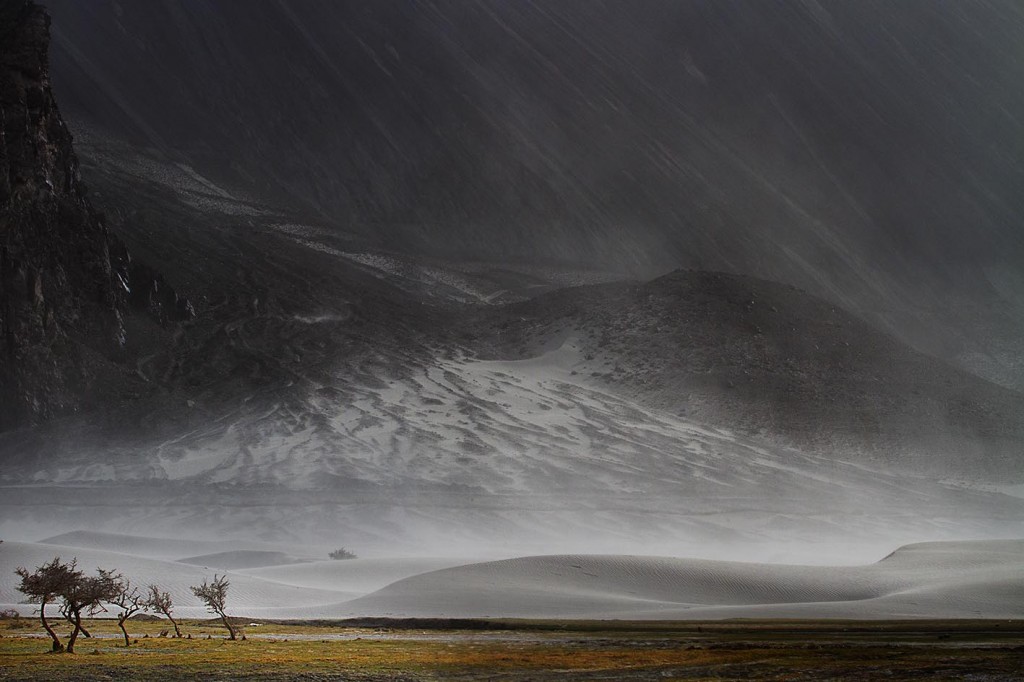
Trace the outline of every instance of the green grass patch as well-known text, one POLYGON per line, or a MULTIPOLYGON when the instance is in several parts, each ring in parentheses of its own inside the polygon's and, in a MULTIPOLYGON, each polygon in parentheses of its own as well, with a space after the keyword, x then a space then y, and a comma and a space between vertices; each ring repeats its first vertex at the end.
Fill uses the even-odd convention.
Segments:
POLYGON ((580 680, 612 675, 617 679, 680 679, 761 677, 797 679, 891 676, 898 678, 958 679, 969 673, 1000 679, 1015 675, 1024 651, 1024 626, 1018 622, 974 621, 886 622, 857 623, 820 621, 731 622, 665 624, 524 622, 516 629, 506 620, 490 629, 443 629, 433 622, 417 629, 411 621, 394 628, 375 621, 375 628, 323 623, 265 623, 247 628, 247 641, 227 641, 224 629, 208 621, 185 621, 183 629, 192 639, 159 636, 167 625, 157 622, 131 622, 129 630, 135 643, 126 648, 113 621, 97 619, 86 624, 96 637, 79 640, 76 655, 48 653, 49 640, 39 637, 38 621, 0 621, 0 678, 13 680, 202 679, 386 680, 487 679, 580 680))

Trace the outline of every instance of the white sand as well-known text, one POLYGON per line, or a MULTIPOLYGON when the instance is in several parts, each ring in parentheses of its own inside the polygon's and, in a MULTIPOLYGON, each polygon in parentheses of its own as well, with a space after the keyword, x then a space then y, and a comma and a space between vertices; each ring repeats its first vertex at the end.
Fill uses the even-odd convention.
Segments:
POLYGON ((198 555, 240 548, 244 544, 227 541, 220 542, 175 538, 155 537, 83 530, 78 530, 39 540, 40 543, 72 548, 68 550, 58 550, 69 555, 79 548, 99 550, 150 558, 171 559, 193 555, 198 555))
POLYGON ((177 559, 178 562, 192 565, 229 570, 249 569, 306 563, 314 560, 309 557, 297 557, 283 552, 251 550, 234 550, 177 559))
MULTIPOLYGON (((22 604, 23 595, 15 590, 19 581, 14 572, 20 566, 32 569, 58 556, 65 560, 77 557, 79 567, 90 574, 98 567, 119 570, 134 583, 143 586, 153 582, 170 593, 180 615, 199 618, 205 614, 200 602, 191 593, 188 587, 200 584, 204 578, 212 578, 215 570, 173 562, 136 557, 99 550, 62 548, 43 544, 5 542, 0 545, 0 608, 17 608, 24 613, 31 613, 34 607, 22 604)), ((256 616, 277 608, 315 609, 322 604, 347 600, 356 595, 348 592, 296 587, 235 573, 228 573, 230 582, 228 603, 229 613, 256 616)))
POLYGON ((383 558, 322 561, 304 564, 242 570, 240 573, 293 586, 325 590, 338 590, 363 594, 371 593, 399 580, 423 573, 466 564, 468 560, 436 558, 383 558))
MULTIPOLYGON (((586 555, 539 556, 461 565, 454 559, 372 559, 305 563, 230 572, 229 611, 238 615, 273 618, 340 618, 357 616, 672 619, 759 618, 1024 618, 1024 540, 925 543, 903 547, 877 563, 863 566, 799 566, 642 556, 586 555)), ((77 555, 81 567, 91 570, 97 566, 117 568, 140 584, 156 582, 172 593, 182 615, 198 616, 204 613, 187 588, 213 573, 200 567, 85 549, 61 553, 65 560, 77 555)), ((33 567, 54 557, 55 546, 13 542, 0 544, 0 608, 20 600, 13 570, 20 565, 33 567)))
POLYGON ((545 556, 484 563, 438 571, 400 581, 372 595, 335 607, 334 612, 405 616, 564 618, 681 618, 782 617, 846 618, 971 617, 1020 618, 1024 613, 1024 541, 926 543, 904 547, 876 565, 849 567, 794 566, 649 557, 605 556, 545 556))

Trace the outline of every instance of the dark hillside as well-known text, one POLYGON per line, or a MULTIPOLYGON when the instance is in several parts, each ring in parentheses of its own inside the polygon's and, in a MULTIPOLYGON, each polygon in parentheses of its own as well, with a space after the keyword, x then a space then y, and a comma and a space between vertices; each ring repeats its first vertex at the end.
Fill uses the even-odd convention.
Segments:
POLYGON ((914 350, 836 306, 790 286, 747 277, 715 273, 679 271, 645 284, 603 286, 560 291, 480 317, 488 354, 512 357, 534 353, 573 332, 581 332, 588 351, 588 366, 578 368, 600 382, 643 403, 709 423, 827 453, 834 452, 837 458, 862 457, 934 473, 983 472, 987 478, 1019 471, 1020 443, 1024 441, 1024 395, 985 381, 914 350))

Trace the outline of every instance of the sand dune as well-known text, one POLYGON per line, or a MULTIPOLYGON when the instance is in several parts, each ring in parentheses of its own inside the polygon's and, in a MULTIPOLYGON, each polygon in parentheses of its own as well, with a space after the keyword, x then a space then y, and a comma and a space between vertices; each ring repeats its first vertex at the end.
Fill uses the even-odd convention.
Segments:
POLYGON ((294 586, 317 589, 336 590, 366 594, 380 589, 392 583, 415 575, 471 563, 467 560, 438 558, 390 558, 386 559, 358 559, 339 561, 333 560, 294 565, 257 568, 238 571, 243 574, 294 586))
POLYGON ((600 556, 557 556, 531 557, 452 568, 408 578, 368 596, 336 607, 333 611, 397 616, 605 618, 844 617, 1021 617, 1024 613, 1024 594, 1020 578, 1024 571, 1024 540, 934 543, 904 547, 874 565, 845 567, 793 566, 648 557, 600 556))
MULTIPOLYGON (((859 566, 804 566, 643 556, 599 555, 536 556, 468 564, 452 559, 371 559, 306 563, 229 571, 231 611, 238 615, 273 618, 339 618, 359 616, 671 619, 766 618, 1024 618, 1024 540, 925 543, 905 546, 874 564, 859 566)), ((156 582, 171 592, 183 616, 202 616, 203 610, 187 588, 212 574, 212 569, 84 549, 62 553, 66 559, 76 555, 82 568, 115 567, 140 584, 156 582)), ((14 542, 0 544, 0 607, 20 601, 13 569, 20 565, 33 567, 55 556, 55 546, 14 542)))
MULTIPOLYGON (((0 607, 7 608, 20 604, 24 596, 16 590, 18 579, 14 572, 19 565, 32 569, 58 555, 65 561, 77 557, 79 567, 91 573, 97 567, 118 569, 136 584, 143 585, 154 583, 171 593, 178 612, 183 616, 196 617, 206 615, 200 603, 191 593, 189 587, 213 576, 214 570, 180 563, 136 557, 99 550, 61 548, 43 544, 4 542, 0 547, 0 607)), ((253 616, 261 615, 276 608, 311 609, 323 604, 351 599, 355 595, 348 592, 296 587, 229 572, 229 612, 253 616)), ((24 613, 31 613, 33 606, 21 604, 18 608, 24 613)))
POLYGON ((234 543, 230 541, 216 541, 158 537, 81 530, 77 530, 40 540, 41 543, 73 548, 81 548, 113 552, 141 557, 167 559, 229 550, 243 547, 253 543, 234 543))
POLYGON ((298 564, 313 561, 312 559, 293 556, 283 552, 251 550, 234 550, 197 556, 181 558, 176 561, 192 565, 231 570, 236 569, 251 569, 274 566, 298 564))

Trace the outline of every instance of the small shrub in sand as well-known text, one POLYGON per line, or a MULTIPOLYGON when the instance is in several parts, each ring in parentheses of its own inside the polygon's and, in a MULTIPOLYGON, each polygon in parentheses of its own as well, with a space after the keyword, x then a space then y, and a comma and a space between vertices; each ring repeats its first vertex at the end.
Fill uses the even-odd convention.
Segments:
POLYGON ((357 555, 343 547, 329 553, 329 558, 336 560, 343 560, 356 559, 357 555))

